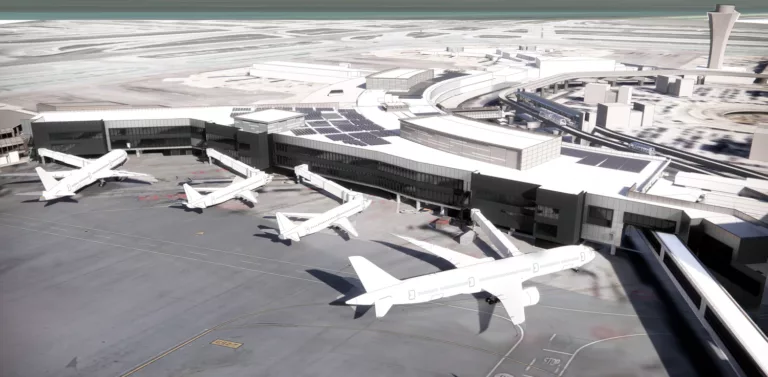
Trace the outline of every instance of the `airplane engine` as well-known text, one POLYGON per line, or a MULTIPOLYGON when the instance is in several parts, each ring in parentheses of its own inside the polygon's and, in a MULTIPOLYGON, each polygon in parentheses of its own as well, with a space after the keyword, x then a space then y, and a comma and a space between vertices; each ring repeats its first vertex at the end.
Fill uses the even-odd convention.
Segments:
POLYGON ((529 287, 523 289, 523 306, 530 306, 534 305, 538 303, 540 299, 540 293, 536 287, 529 287))

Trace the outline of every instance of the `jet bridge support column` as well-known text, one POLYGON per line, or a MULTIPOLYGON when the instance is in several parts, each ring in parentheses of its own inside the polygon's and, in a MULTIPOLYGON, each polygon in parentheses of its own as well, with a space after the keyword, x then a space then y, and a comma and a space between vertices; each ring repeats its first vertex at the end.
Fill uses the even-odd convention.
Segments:
POLYGON ((488 219, 483 216, 480 210, 476 209, 471 209, 471 218, 486 234, 502 256, 503 257, 522 255, 518 248, 511 243, 488 219))
POLYGON ((400 194, 396 194, 396 198, 397 204, 396 209, 397 213, 400 213, 400 205, 401 201, 400 194))

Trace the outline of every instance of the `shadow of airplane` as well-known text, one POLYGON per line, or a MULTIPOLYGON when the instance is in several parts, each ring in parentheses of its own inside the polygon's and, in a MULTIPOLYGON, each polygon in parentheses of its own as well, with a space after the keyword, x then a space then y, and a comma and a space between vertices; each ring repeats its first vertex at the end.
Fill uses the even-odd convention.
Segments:
POLYGON ((190 208, 180 203, 173 203, 168 206, 169 208, 180 209, 185 211, 186 212, 193 212, 197 214, 201 214, 203 213, 203 209, 199 208, 190 208))
MULTIPOLYGON (((338 306, 346 306, 345 302, 366 292, 365 291, 359 279, 351 277, 342 277, 323 270, 315 269, 310 269, 305 271, 343 295, 343 296, 329 303, 329 305, 338 306)), ((371 306, 365 306, 359 305, 355 307, 355 312, 354 319, 357 319, 361 317, 370 310, 371 306)))
POLYGON ((292 246, 292 240, 281 240, 278 235, 278 230, 273 227, 268 226, 264 225, 258 225, 258 228, 264 233, 255 233, 253 237, 265 238, 270 240, 275 243, 281 243, 287 246, 292 246))
MULTIPOLYGON (((430 264, 443 271, 455 269, 455 266, 446 260, 435 255, 388 242, 384 241, 373 241, 389 247, 402 253, 418 259, 430 264)), ((485 332, 489 327, 491 318, 494 312, 494 305, 489 305, 485 300, 493 296, 485 292, 478 292, 470 294, 476 299, 478 308, 479 333, 485 332)))
MULTIPOLYGON (((55 199, 46 201, 44 207, 48 207, 57 203, 78 203, 80 202, 76 199, 71 197, 63 197, 55 199)), ((38 203, 42 202, 38 199, 30 199, 22 201, 22 203, 38 203)))

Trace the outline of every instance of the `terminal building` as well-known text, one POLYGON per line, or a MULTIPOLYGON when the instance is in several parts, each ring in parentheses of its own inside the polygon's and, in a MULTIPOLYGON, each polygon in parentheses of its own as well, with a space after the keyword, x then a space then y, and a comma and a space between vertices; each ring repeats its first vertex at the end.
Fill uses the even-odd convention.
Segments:
POLYGON ((312 171, 329 178, 371 187, 390 194, 393 199, 414 201, 417 206, 432 205, 453 216, 469 220, 469 209, 477 208, 498 227, 528 235, 541 242, 573 244, 586 240, 622 248, 627 227, 678 234, 705 263, 713 265, 722 282, 746 287, 733 296, 750 307, 766 301, 764 267, 768 261, 768 234, 756 214, 735 211, 709 192, 709 203, 682 200, 669 188, 683 185, 664 175, 670 162, 667 158, 565 143, 557 136, 501 127, 463 116, 446 114, 400 119, 399 125, 374 123, 355 109, 340 109, 329 104, 291 104, 261 110, 254 107, 212 107, 90 110, 44 112, 29 120, 35 146, 83 156, 97 156, 119 147, 137 153, 160 152, 171 154, 199 153, 208 146, 259 169, 289 168, 306 163, 312 171), (717 245, 718 258, 703 253, 712 245, 717 245))
POLYGON ((366 76, 366 89, 371 90, 397 91, 408 92, 411 88, 420 83, 434 78, 434 70, 430 69, 417 69, 396 68, 379 72, 366 76))

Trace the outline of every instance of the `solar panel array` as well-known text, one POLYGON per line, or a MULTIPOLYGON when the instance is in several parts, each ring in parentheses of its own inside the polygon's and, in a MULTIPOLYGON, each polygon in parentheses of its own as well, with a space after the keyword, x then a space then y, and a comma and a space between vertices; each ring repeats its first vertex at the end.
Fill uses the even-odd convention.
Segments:
POLYGON ((307 127, 299 127, 297 128, 291 129, 291 132, 296 136, 303 136, 317 134, 317 132, 311 128, 307 127))
POLYGON ((399 136, 399 130, 388 130, 374 123, 354 110, 342 109, 336 111, 332 108, 326 108, 275 106, 271 107, 261 107, 257 109, 241 107, 233 109, 233 113, 245 113, 263 110, 269 108, 296 112, 304 114, 305 120, 305 125, 291 130, 294 135, 301 136, 319 134, 335 141, 340 141, 346 144, 361 146, 391 144, 382 137, 399 136))
POLYGON ((560 153, 568 156, 582 158, 576 163, 580 164, 605 168, 615 170, 625 171, 635 173, 641 172, 650 162, 650 161, 621 156, 607 155, 575 149, 566 148, 562 148, 560 153))

